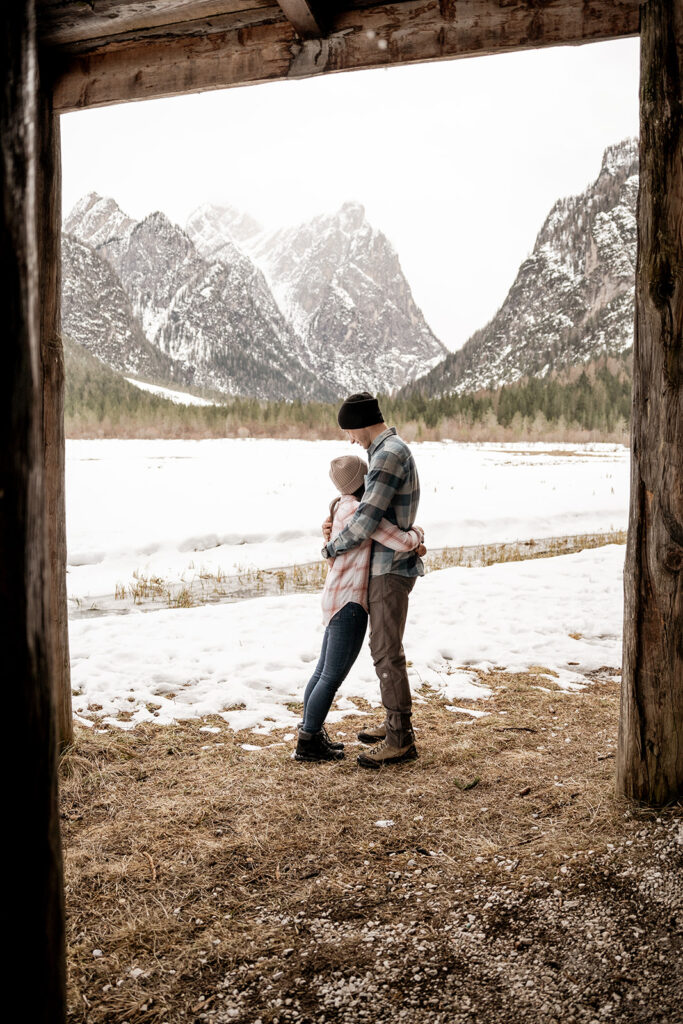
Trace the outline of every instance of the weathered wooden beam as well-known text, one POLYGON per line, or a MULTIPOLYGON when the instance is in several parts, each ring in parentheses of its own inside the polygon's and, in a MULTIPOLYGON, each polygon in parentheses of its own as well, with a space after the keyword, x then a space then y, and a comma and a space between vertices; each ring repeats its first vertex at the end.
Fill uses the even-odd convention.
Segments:
POLYGON ((640 183, 636 285, 630 515, 624 582, 625 605, 621 711, 617 773, 619 791, 629 797, 657 805, 683 796, 683 5, 680 0, 650 0, 642 8, 641 50, 640 183))
POLYGON ((48 68, 43 68, 38 99, 38 159, 36 189, 36 206, 39 264, 40 314, 40 348, 42 383, 42 443, 47 525, 47 555, 45 595, 47 634, 51 650, 54 692, 59 746, 62 750, 73 742, 73 725, 70 672, 66 570, 65 447, 64 416, 64 359, 61 331, 61 161, 59 116, 52 111, 52 86, 48 68))
POLYGON ((325 21, 322 3, 314 3, 310 0, 278 0, 278 4, 282 9, 286 17, 302 39, 310 39, 319 38, 325 33, 325 21))
POLYGON ((37 9, 39 42, 43 46, 60 46, 79 41, 117 35, 133 31, 218 17, 222 15, 265 8, 273 5, 274 0, 140 0, 69 0, 38 0, 37 9))
POLYGON ((125 41, 101 40, 77 56, 63 54, 55 88, 55 110, 62 112, 126 101, 152 98, 280 79, 309 77, 331 72, 433 61, 554 45, 577 44, 638 34, 640 0, 529 0, 516 0, 515 4, 492 0, 412 0, 336 14, 324 39, 301 40, 287 21, 271 20, 237 29, 212 32, 194 31, 191 23, 167 36, 129 38, 125 41))
POLYGON ((139 30, 131 30, 101 37, 75 40, 59 46, 44 48, 46 53, 61 58, 62 65, 81 55, 89 57, 104 53, 110 53, 132 46, 138 48, 143 44, 162 43, 167 47, 188 37, 199 38, 230 36, 234 38, 245 29, 256 28, 262 29, 267 25, 278 24, 285 27, 288 23, 281 8, 276 3, 264 8, 252 9, 224 14, 207 19, 200 19, 191 23, 183 22, 149 26, 139 30))
POLYGON ((0 376, 0 620, 3 634, 2 657, 3 699, 10 772, 5 788, 3 813, 11 832, 11 884, 6 898, 15 910, 7 915, 11 925, 4 966, 10 980, 3 988, 3 1015, 10 1021, 30 1019, 38 1024, 60 1024, 65 1018, 65 971, 63 893, 57 791, 56 736, 43 598, 46 540, 40 424, 39 307, 35 210, 36 138, 36 51, 33 1, 0 5, 0 61, 3 88, 0 92, 0 245, 3 330, 2 337, 3 372, 0 376), (19 981, 29 964, 31 980, 30 994, 19 981))

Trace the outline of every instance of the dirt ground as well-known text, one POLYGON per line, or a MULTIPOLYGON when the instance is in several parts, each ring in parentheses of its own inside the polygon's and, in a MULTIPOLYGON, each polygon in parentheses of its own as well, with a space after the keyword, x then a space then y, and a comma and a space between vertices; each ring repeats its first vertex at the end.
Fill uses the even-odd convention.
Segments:
POLYGON ((288 1022, 427 1022, 431 1024, 572 1022, 683 1022, 683 805, 656 811, 630 806, 615 796, 613 781, 618 701, 617 671, 605 668, 581 693, 562 693, 541 670, 514 676, 498 670, 485 678, 494 693, 480 719, 447 710, 443 701, 426 693, 414 713, 420 758, 409 765, 372 772, 356 768, 355 730, 370 719, 349 717, 331 730, 347 742, 346 759, 335 765, 301 765, 291 760, 293 742, 276 732, 267 737, 231 733, 220 719, 126 732, 78 729, 76 746, 63 758, 61 798, 67 889, 70 1018, 71 1022, 284 1024, 288 1022))

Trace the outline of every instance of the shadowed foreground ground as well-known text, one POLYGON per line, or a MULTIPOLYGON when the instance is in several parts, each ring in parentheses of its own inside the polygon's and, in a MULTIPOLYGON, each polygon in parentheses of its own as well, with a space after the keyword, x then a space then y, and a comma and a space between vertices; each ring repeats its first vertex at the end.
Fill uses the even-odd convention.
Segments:
MULTIPOLYGON (((231 734, 220 719, 171 727, 143 726, 130 733, 78 730, 77 743, 62 764, 62 811, 67 880, 70 1021, 127 1023, 197 1021, 279 1024, 286 1022, 540 1022, 682 1022, 683 806, 657 812, 630 807, 612 794, 619 689, 613 669, 598 673, 589 689, 571 695, 555 690, 546 675, 493 673, 485 680, 495 690, 483 719, 455 713, 431 695, 415 710, 421 759, 399 769, 365 772, 355 768, 355 746, 339 765, 301 766, 290 760, 292 744, 276 732, 269 737, 231 734), (203 724, 221 728, 219 733, 199 731, 203 724), (264 747, 246 752, 241 743, 264 747)), ((347 718, 334 730, 350 742, 360 719, 347 718)))

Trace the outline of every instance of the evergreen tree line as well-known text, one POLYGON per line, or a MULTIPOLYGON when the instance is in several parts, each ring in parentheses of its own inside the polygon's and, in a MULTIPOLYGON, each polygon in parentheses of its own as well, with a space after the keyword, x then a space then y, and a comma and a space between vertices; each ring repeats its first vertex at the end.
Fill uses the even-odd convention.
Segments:
MULTIPOLYGON (((438 440, 444 438, 459 440, 627 440, 631 400, 631 350, 619 356, 604 356, 581 367, 569 367, 546 378, 533 377, 492 391, 432 398, 417 390, 407 397, 378 396, 386 421, 397 426, 407 440, 438 440)), ((65 411, 67 437, 272 437, 333 438, 339 435, 335 403, 270 401, 236 397, 216 406, 184 406, 139 389, 75 344, 65 343, 66 394, 65 411)))
POLYGON ((456 433, 479 427, 487 428, 495 440, 502 438, 501 431, 516 438, 547 436, 561 441, 563 435, 590 434, 608 439, 626 440, 630 421, 632 386, 632 349, 618 356, 604 355, 582 366, 567 367, 544 378, 531 377, 495 390, 433 398, 416 391, 408 397, 396 400, 382 398, 382 408, 387 410, 389 420, 421 424, 426 431, 444 428, 447 424, 456 433))

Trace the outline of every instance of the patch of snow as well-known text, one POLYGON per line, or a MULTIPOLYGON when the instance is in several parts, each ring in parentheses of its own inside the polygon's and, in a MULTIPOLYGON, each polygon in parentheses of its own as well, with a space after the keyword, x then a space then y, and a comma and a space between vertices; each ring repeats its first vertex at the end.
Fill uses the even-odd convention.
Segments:
POLYGON ((167 387, 152 384, 129 377, 125 379, 133 385, 141 390, 169 399, 175 403, 190 406, 212 406, 218 403, 187 393, 174 390, 167 387))
POLYGON ((455 706, 451 705, 447 705, 445 710, 461 713, 476 718, 483 717, 489 714, 489 712, 475 709, 455 706))

